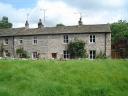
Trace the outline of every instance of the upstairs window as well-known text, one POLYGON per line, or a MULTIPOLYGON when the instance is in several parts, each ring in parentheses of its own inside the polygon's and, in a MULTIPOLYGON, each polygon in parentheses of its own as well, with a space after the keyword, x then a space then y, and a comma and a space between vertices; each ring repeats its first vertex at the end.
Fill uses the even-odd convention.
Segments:
POLYGON ((33 44, 36 45, 37 43, 37 37, 33 37, 33 44))
POLYGON ((8 45, 9 40, 7 39, 9 38, 5 38, 4 43, 6 45, 8 45))
POLYGON ((64 35, 64 43, 68 43, 69 39, 68 41, 68 35, 64 35))
POLYGON ((95 43, 95 35, 90 35, 90 43, 95 43))
POLYGON ((19 44, 23 44, 23 39, 21 38, 20 37, 19 44))

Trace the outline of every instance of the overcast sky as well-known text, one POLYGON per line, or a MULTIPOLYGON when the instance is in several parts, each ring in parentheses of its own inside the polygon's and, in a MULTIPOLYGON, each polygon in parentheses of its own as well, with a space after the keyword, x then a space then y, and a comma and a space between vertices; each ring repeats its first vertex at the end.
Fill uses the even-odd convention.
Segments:
POLYGON ((9 21, 13 23, 13 27, 24 27, 24 24, 27 18, 27 14, 29 14, 28 19, 31 28, 32 27, 37 27, 37 25, 39 18, 41 18, 44 24, 43 18, 44 16, 44 12, 43 9, 46 9, 46 17, 45 26, 54 26, 59 23, 63 23, 65 25, 77 25, 81 13, 82 19, 84 24, 103 24, 115 22, 121 19, 126 20, 128 20, 128 0, 0 0, 0 19, 2 16, 6 16, 9 17, 9 21))

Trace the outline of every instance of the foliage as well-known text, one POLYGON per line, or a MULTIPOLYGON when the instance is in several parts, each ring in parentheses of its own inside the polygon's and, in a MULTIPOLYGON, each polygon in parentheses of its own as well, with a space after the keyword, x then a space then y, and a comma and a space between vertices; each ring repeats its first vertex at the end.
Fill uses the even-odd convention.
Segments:
POLYGON ((107 58, 105 54, 106 53, 102 53, 100 50, 100 53, 95 57, 98 59, 106 59, 107 58))
POLYGON ((69 43, 68 46, 68 50, 71 58, 82 58, 86 56, 85 43, 84 41, 75 39, 74 41, 69 43))
POLYGON ((3 28, 12 28, 12 23, 8 22, 8 17, 4 16, 3 16, 2 20, 0 22, 0 26, 1 30, 3 28))
POLYGON ((20 59, 21 58, 28 58, 27 52, 22 48, 20 48, 16 50, 16 52, 20 59))
POLYGON ((116 43, 117 42, 121 39, 123 39, 128 38, 128 22, 124 20, 123 22, 123 20, 119 20, 118 22, 111 24, 112 38, 112 43, 116 43))
POLYGON ((64 26, 66 25, 59 23, 61 24, 57 24, 56 27, 64 26))
POLYGON ((3 57, 4 55, 4 49, 5 51, 4 47, 3 42, 0 47, 0 56, 3 57))
POLYGON ((85 60, 84 59, 80 60, 58 61, 54 60, 0 60, 0 96, 128 96, 128 75, 127 77, 128 69, 128 60, 107 60, 109 59, 101 60, 85 60))

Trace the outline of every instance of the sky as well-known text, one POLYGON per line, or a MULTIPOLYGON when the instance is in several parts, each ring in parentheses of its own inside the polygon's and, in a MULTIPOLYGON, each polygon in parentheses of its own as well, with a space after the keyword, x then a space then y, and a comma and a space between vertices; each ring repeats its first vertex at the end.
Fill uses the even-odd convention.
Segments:
POLYGON ((71 26, 72 25, 77 25, 80 17, 82 17, 83 24, 104 24, 109 23, 116 22, 119 20, 128 20, 128 0, 0 0, 0 18, 1 20, 2 16, 6 16, 8 17, 10 22, 13 23, 13 27, 16 28, 20 27, 24 27, 26 19, 27 20, 28 20, 31 28, 36 28, 39 20, 41 18, 44 25, 48 27, 56 26, 56 24, 60 24, 61 23, 65 25, 71 26), (44 9, 45 11, 45 21, 44 18, 44 9))

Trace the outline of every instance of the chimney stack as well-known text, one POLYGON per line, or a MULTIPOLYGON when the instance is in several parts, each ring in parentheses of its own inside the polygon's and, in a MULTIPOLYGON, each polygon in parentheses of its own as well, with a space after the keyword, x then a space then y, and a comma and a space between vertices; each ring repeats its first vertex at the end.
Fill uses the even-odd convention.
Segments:
POLYGON ((29 24, 27 19, 25 25, 25 29, 28 29, 29 28, 29 24))
POLYGON ((39 19, 38 26, 38 28, 44 28, 44 24, 43 26, 42 21, 43 20, 39 19))
POLYGON ((82 18, 81 16, 80 19, 78 22, 79 26, 83 25, 82 18))

